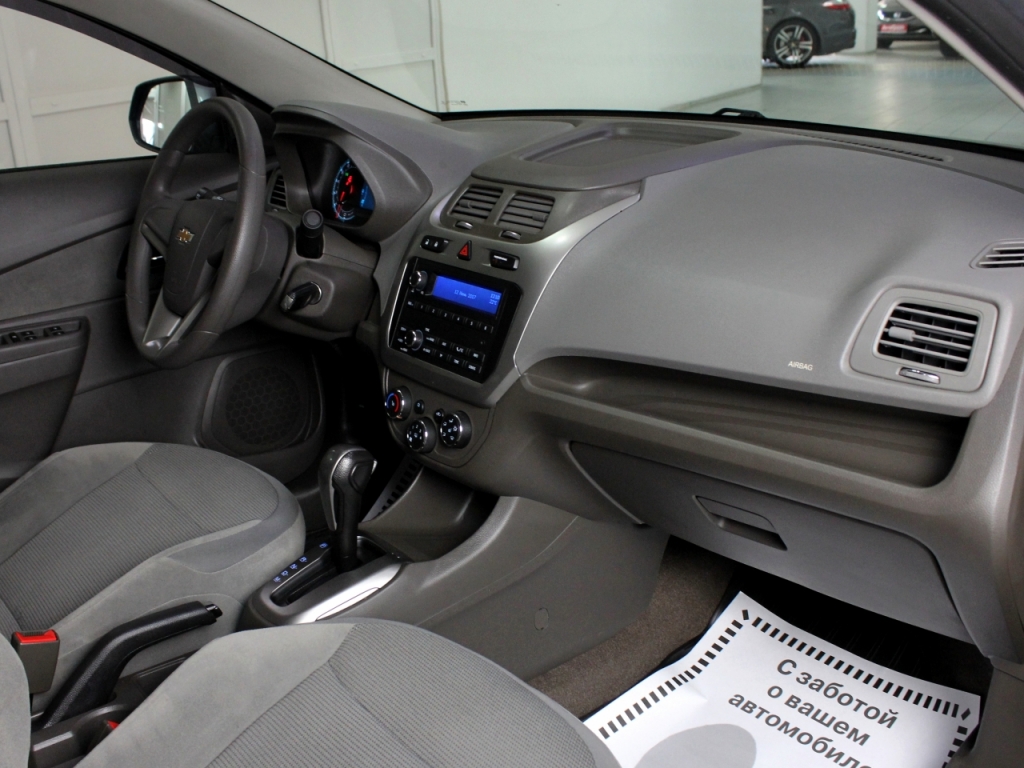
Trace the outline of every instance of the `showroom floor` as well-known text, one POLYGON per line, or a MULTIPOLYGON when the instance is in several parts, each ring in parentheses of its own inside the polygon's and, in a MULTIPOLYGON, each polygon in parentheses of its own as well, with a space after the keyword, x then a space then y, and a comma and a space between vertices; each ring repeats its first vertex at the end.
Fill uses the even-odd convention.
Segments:
POLYGON ((719 99, 686 106, 687 112, 712 112, 724 106, 757 110, 769 117, 814 122, 839 124, 1024 147, 1024 113, 966 61, 944 59, 935 43, 897 43, 890 49, 863 55, 837 54, 815 58, 802 70, 783 70, 771 65, 764 66, 762 86, 719 99))

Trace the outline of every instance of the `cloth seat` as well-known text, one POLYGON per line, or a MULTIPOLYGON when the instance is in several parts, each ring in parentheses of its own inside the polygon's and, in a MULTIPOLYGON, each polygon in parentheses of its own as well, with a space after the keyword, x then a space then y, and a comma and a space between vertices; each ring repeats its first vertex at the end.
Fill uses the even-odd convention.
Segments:
POLYGON ((213 641, 189 659, 80 764, 78 768, 277 768, 281 766, 415 768, 530 768, 613 768, 617 763, 598 738, 571 714, 490 661, 426 630, 391 622, 365 619, 246 631, 213 641))
POLYGON ((247 596, 303 551, 305 527, 297 500, 282 484, 252 466, 218 453, 189 446, 143 443, 122 443, 74 448, 50 456, 0 495, 0 630, 7 639, 14 630, 56 629, 61 639, 60 658, 51 692, 33 698, 34 709, 41 710, 97 639, 115 626, 162 608, 193 600, 216 603, 225 614, 214 625, 179 636, 142 652, 129 664, 129 672, 193 650, 219 635, 233 630, 247 596))

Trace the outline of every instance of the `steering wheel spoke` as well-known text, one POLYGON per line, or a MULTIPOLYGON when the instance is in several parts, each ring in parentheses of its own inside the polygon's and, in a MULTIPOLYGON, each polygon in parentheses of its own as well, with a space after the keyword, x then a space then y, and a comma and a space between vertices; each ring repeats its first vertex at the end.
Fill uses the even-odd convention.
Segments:
POLYGON ((150 208, 144 216, 140 228, 140 233, 159 256, 165 256, 172 236, 172 231, 177 214, 182 205, 182 201, 166 200, 150 208))
POLYGON ((156 299, 143 339, 143 346, 154 353, 159 354, 171 344, 179 341, 189 332, 201 315, 211 298, 211 292, 207 291, 199 298, 184 316, 178 315, 168 309, 163 299, 163 290, 156 299))

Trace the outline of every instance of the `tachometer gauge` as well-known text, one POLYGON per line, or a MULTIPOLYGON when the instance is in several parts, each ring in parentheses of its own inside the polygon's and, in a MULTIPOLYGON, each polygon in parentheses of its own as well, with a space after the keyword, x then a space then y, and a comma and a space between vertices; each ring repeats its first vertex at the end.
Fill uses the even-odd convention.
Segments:
POLYGON ((350 159, 346 159, 338 170, 333 183, 331 198, 331 207, 334 217, 339 221, 352 224, 360 224, 366 221, 374 209, 375 203, 372 191, 359 170, 350 159))

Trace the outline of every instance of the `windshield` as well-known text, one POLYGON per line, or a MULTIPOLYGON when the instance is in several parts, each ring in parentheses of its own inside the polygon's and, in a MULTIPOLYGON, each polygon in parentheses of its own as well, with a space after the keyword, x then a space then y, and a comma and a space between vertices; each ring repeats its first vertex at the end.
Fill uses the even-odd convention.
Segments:
POLYGON ((216 0, 222 6, 384 91, 432 112, 535 110, 613 110, 712 114, 723 108, 755 111, 768 118, 890 131, 1024 148, 1024 112, 902 5, 892 0, 651 0, 636 2, 598 0, 378 0, 369 4, 344 0, 216 0))

